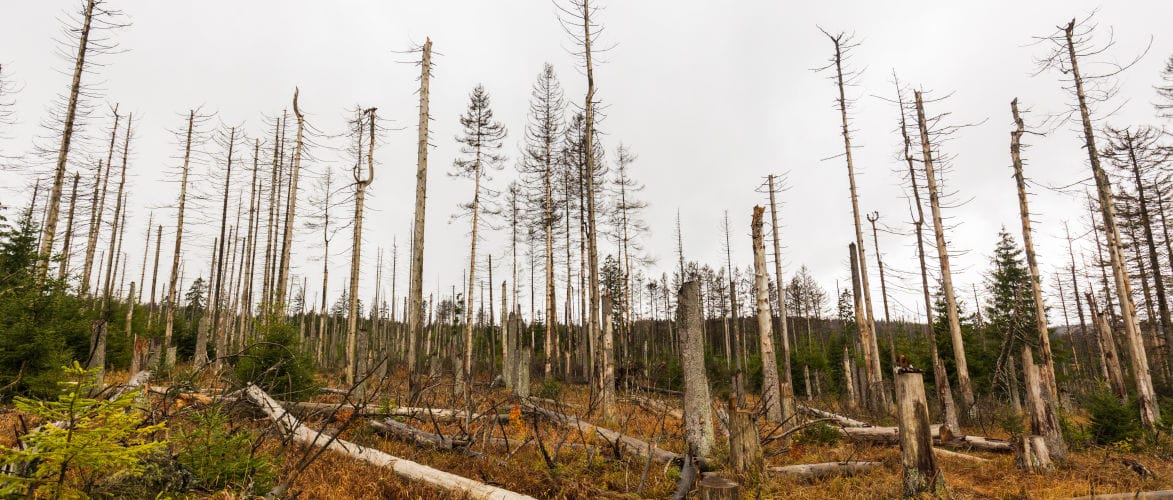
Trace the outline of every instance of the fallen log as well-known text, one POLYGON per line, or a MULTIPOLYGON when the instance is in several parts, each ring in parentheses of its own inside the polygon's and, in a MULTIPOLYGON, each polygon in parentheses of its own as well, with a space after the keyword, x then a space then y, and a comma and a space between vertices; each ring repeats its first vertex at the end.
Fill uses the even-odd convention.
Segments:
POLYGON ((455 495, 481 499, 531 499, 532 497, 507 490, 394 456, 372 448, 366 448, 344 440, 332 438, 305 426, 267 394, 256 386, 249 384, 245 389, 244 393, 247 398, 259 406, 264 413, 277 424, 282 433, 310 447, 321 447, 379 466, 389 468, 396 474, 408 480, 419 481, 455 495))
POLYGON ((849 461, 845 462, 832 462, 783 466, 771 466, 766 469, 771 472, 802 479, 811 480, 840 476, 851 476, 872 471, 880 466, 880 462, 868 461, 849 461))
MULTIPOLYGON (((623 449, 631 453, 645 457, 649 457, 658 462, 683 464, 683 457, 679 454, 662 449, 644 441, 612 430, 597 426, 570 416, 543 408, 524 400, 523 406, 529 411, 558 422, 565 427, 574 428, 587 435, 597 434, 604 439, 611 443, 617 443, 623 449)), ((703 469, 707 469, 707 461, 702 458, 696 458, 696 462, 703 469)))
POLYGON ((683 410, 671 407, 661 402, 651 398, 631 394, 630 399, 638 404, 637 405, 657 415, 667 415, 679 420, 683 420, 683 410))
POLYGON ((457 440, 438 434, 427 432, 391 419, 379 420, 369 420, 368 424, 379 434, 413 444, 433 447, 446 450, 467 450, 469 442, 465 440, 457 440))
POLYGON ((938 447, 934 447, 933 452, 939 457, 954 458, 981 463, 989 462, 989 459, 943 449, 938 447))
POLYGON ((837 414, 802 405, 796 405, 799 410, 810 415, 822 418, 829 418, 833 419, 843 427, 862 428, 873 427, 868 423, 837 414))
POLYGON ((1075 497, 1071 500, 1129 500, 1133 499, 1144 500, 1168 500, 1173 499, 1173 490, 1160 490, 1158 491, 1143 491, 1109 494, 1096 494, 1088 496, 1075 497))
MULTIPOLYGON (((1001 453, 1012 453, 1011 442, 978 436, 963 436, 945 440, 941 439, 942 424, 934 424, 930 426, 934 445, 964 450, 974 450, 1001 453)), ((885 444, 894 445, 898 444, 898 427, 869 427, 865 428, 853 427, 840 428, 840 434, 856 441, 861 441, 876 444, 885 444)))
MULTIPOLYGON (((383 408, 378 405, 371 404, 360 406, 349 404, 309 402, 293 402, 281 401, 282 405, 295 414, 302 414, 331 412, 336 410, 347 411, 357 411, 363 416, 382 416, 405 417, 428 420, 434 418, 438 421, 444 421, 465 420, 466 411, 462 410, 411 407, 383 408)), ((506 413, 491 415, 472 413, 473 420, 489 417, 497 421, 507 422, 510 416, 506 413)))

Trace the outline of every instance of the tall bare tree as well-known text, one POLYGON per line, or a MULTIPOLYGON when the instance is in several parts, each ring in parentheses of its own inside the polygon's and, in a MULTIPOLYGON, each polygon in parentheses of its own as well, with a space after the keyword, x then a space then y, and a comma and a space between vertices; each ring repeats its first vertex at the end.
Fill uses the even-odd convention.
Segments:
POLYGON ((410 386, 413 401, 422 387, 418 365, 418 358, 421 354, 424 334, 422 321, 423 309, 422 291, 427 173, 429 110, 429 82, 432 68, 431 55, 432 42, 429 37, 421 48, 418 122, 416 187, 412 236, 408 305, 409 368, 410 386))
POLYGON ((305 118, 298 105, 299 89, 295 87, 293 98, 293 109, 297 124, 297 129, 294 148, 293 159, 291 163, 291 176, 282 240, 276 303, 284 305, 286 300, 285 293, 289 278, 290 256, 293 239, 293 235, 300 169, 303 153, 305 118))
POLYGON ((357 143, 356 154, 357 160, 352 170, 355 190, 355 204, 348 295, 348 323, 346 351, 347 355, 346 384, 353 386, 358 379, 358 363, 357 352, 359 320, 358 299, 359 271, 361 254, 362 228, 366 188, 373 182, 374 169, 373 154, 374 150, 376 119, 376 108, 369 108, 362 111, 356 118, 357 143), (367 125, 369 135, 367 146, 367 174, 362 176, 362 156, 364 124, 367 125))

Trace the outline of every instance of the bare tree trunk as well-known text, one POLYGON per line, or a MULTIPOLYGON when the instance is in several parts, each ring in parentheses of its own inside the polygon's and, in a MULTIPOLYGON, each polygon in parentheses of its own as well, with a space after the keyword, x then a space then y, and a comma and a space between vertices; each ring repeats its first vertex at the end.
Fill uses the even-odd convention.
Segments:
POLYGON ((1134 314, 1134 307, 1127 291, 1129 280, 1120 241, 1120 234, 1117 228, 1115 209, 1112 199, 1112 188, 1107 175, 1101 167, 1090 116, 1073 40, 1075 21, 1071 20, 1065 29, 1071 73, 1075 86, 1083 128, 1085 143, 1095 180, 1115 282, 1121 317, 1124 324, 1125 334, 1133 369, 1142 424, 1151 430, 1160 419, 1160 412, 1156 402, 1145 349, 1134 314))
MULTIPOLYGON (((703 316, 699 302, 700 290, 698 281, 687 281, 681 286, 678 296, 678 320, 680 325, 681 349, 684 386, 684 424, 686 441, 689 449, 698 456, 708 456, 714 443, 715 437, 712 419, 711 398, 704 362, 704 353, 703 316)), ((777 414, 776 384, 774 398, 770 405, 777 414)), ((769 321, 767 304, 767 315, 765 319, 769 321)), ((760 228, 760 222, 756 227, 760 228)))
POLYGON ((946 303, 946 312, 949 323, 959 386, 962 393, 963 402, 967 409, 972 412, 975 400, 970 378, 953 285, 949 256, 940 209, 939 197, 930 141, 921 91, 914 91, 918 122, 921 138, 922 152, 937 249, 941 273, 941 281, 946 303))
MULTIPOLYGON (((1035 320, 1041 348, 1041 356, 1044 368, 1042 376, 1050 394, 1057 397, 1058 393, 1045 308, 1041 288, 1041 279, 1034 250, 1033 241, 1023 165, 1020 153, 1022 135, 1025 133, 1024 123, 1018 112, 1017 97, 1010 103, 1016 128, 1011 134, 1011 145, 1010 149, 1017 188, 1024 248, 1031 277, 1031 288, 1035 311, 1035 320)), ((1065 454, 1061 449, 1051 449, 1052 453, 1061 460, 1065 454)), ((1059 435, 1060 446, 1063 438, 1059 435)))
POLYGON ((156 226, 155 249, 153 263, 150 298, 147 329, 151 332, 153 325, 153 321, 155 316, 156 302, 156 291, 161 244, 162 230, 162 225, 156 226))
POLYGON ((775 276, 777 289, 779 325, 782 357, 782 375, 780 383, 781 401, 781 415, 782 421, 790 421, 795 414, 794 395, 794 386, 792 372, 787 307, 785 295, 785 282, 782 275, 780 235, 776 205, 774 177, 771 173, 768 177, 769 186, 773 247, 775 259, 775 276))
POLYGON ((190 111, 186 135, 185 150, 181 181, 176 223, 176 233, 171 270, 168 288, 167 310, 165 331, 162 352, 165 361, 167 357, 165 352, 170 348, 173 333, 174 313, 176 306, 176 289, 178 285, 180 259, 187 185, 187 180, 189 171, 192 134, 192 130, 194 123, 194 111, 190 111))
POLYGON ((62 248, 61 259, 58 270, 57 280, 62 281, 66 280, 70 259, 71 244, 74 225, 74 218, 77 195, 77 189, 80 173, 75 173, 73 178, 67 219, 66 230, 62 248))
POLYGON ((766 410, 766 419, 771 422, 782 422, 782 396, 778 375, 777 362, 773 344, 768 283, 763 234, 763 206, 754 206, 751 224, 754 258, 755 282, 757 305, 758 329, 763 376, 762 396, 766 410))
MULTIPOLYGON (((850 242, 848 246, 851 277, 854 320, 857 326, 867 321, 864 309, 860 279, 860 272, 857 248, 855 242, 850 242)), ((856 378, 857 388, 861 400, 868 409, 876 409, 876 397, 872 392, 875 387, 868 382, 867 371, 866 367, 871 343, 866 329, 859 329, 860 336, 854 344, 862 351, 865 359, 865 378, 856 378)))
POLYGON ((594 98, 596 89, 595 85, 592 58, 592 22, 589 17, 592 12, 588 0, 582 0, 583 39, 582 43, 587 79, 587 91, 584 100, 584 116, 586 167, 585 175, 587 202, 587 243, 589 259, 589 321, 588 334, 590 339, 597 338, 599 330, 599 278, 596 233, 597 233, 595 187, 596 164, 594 138, 595 132, 594 122, 595 118, 594 98))
POLYGON ((369 108, 362 113, 368 115, 369 125, 369 138, 367 160, 367 175, 364 179, 361 174, 362 162, 361 152, 362 126, 362 117, 358 117, 359 143, 358 151, 359 157, 354 169, 355 192, 355 207, 350 268, 350 279, 348 297, 348 321, 346 384, 353 387, 358 379, 357 341, 358 337, 358 321, 359 317, 358 302, 359 271, 361 252, 363 214, 365 201, 365 192, 373 179, 373 155, 375 135, 375 108, 369 108))
MULTIPOLYGON (((617 417, 616 396, 614 334, 612 310, 612 298, 605 290, 602 295, 602 321, 603 325, 600 345, 601 357, 600 390, 602 417, 607 421, 613 420, 617 417)), ((700 353, 700 365, 703 371, 703 344, 700 353)))
POLYGON ((80 290, 81 296, 88 296, 91 284, 91 274, 93 267, 95 251, 97 247, 97 241, 105 206, 105 200, 110 170, 112 166, 115 143, 120 117, 118 113, 118 103, 114 108, 114 123, 111 131, 104 171, 103 174, 103 163, 100 159, 95 176, 95 184, 92 199, 90 219, 80 290))
POLYGON ((1091 293, 1089 292, 1086 297, 1090 307, 1093 320, 1097 326, 1097 339, 1101 356, 1101 361, 1110 386, 1114 394, 1123 399, 1127 397, 1128 393, 1125 385, 1123 373, 1118 354, 1107 317, 1105 312, 1098 311, 1091 293))
POLYGON ((125 184, 129 143, 130 143, 132 116, 128 114, 128 119, 124 144, 120 179, 116 201, 115 212, 111 222, 110 252, 107 256, 107 267, 102 292, 102 304, 101 309, 105 308, 111 294, 114 266, 114 259, 119 250, 115 248, 119 233, 119 226, 118 222, 122 216, 123 194, 125 184))
MULTIPOLYGON (((886 283, 883 261, 878 242, 878 233, 876 223, 879 218, 879 212, 874 212, 865 215, 866 219, 870 222, 873 234, 873 243, 876 251, 877 263, 880 278, 882 299, 884 308, 886 332, 889 344, 890 363, 894 368, 897 364, 897 359, 895 341, 889 311, 886 283)), ((878 331, 873 333, 878 337, 878 331)))
POLYGON ((761 472, 764 464, 755 414, 749 410, 739 408, 733 398, 728 401, 729 429, 729 451, 731 466, 735 472, 753 474, 761 472))
POLYGON ((81 86, 81 80, 84 69, 96 0, 87 0, 83 16, 83 22, 79 35, 79 40, 69 98, 67 105, 51 194, 46 208, 47 213, 41 236, 37 275, 42 278, 46 275, 53 246, 58 219, 60 200, 63 190, 64 179, 75 122, 76 112, 81 86))
MULTIPOLYGON (((220 360, 224 355, 223 332, 221 319, 225 274, 225 264, 226 254, 229 244, 226 236, 229 193, 229 189, 232 179, 232 167, 235 138, 235 127, 231 127, 228 144, 227 163, 222 198, 222 210, 218 246, 213 248, 216 253, 214 271, 214 279, 213 290, 211 294, 212 299, 209 304, 212 314, 211 324, 212 328, 212 342, 217 350, 215 358, 217 370, 222 365, 220 360)), ((207 351, 200 350, 200 356, 207 351)))
POLYGON ((419 350, 422 344, 424 335, 421 316, 423 311, 422 290, 427 172, 429 109, 429 83, 431 64, 431 51, 432 43, 429 37, 422 48, 421 71, 419 93, 419 106, 416 187, 411 255, 408 320, 409 351, 408 355, 410 391, 414 395, 422 388, 418 364, 419 350))
POLYGON ((1041 436, 1046 444, 1048 457, 1061 461, 1065 459, 1067 448, 1061 432, 1057 412, 1055 395, 1050 393, 1045 380, 1040 376, 1040 372, 1047 368, 1042 364, 1035 364, 1030 346, 1025 344, 1021 353, 1029 413, 1031 434, 1035 436, 1041 436))
POLYGON ((297 124, 297 130, 294 155, 291 165, 292 171, 288 199, 288 206, 286 211, 279 267, 277 304, 284 304, 286 299, 284 290, 289 278, 290 254, 292 245, 293 231, 298 191, 298 183, 303 146, 304 117, 298 106, 298 90, 295 86, 295 92, 293 98, 293 108, 297 124))
POLYGON ((734 366, 733 383, 738 405, 745 405, 744 382, 744 375, 742 359, 739 353, 744 351, 744 339, 741 333, 737 300, 737 289, 734 274, 734 269, 731 263, 731 241, 730 243, 728 214, 726 211, 724 221, 725 228, 726 266, 729 282, 729 296, 730 312, 735 350, 734 357, 734 366))
POLYGON ((948 497, 944 479, 937 465, 932 447, 932 439, 922 373, 899 370, 895 376, 898 402, 899 438, 903 471, 903 497, 919 497, 926 493, 934 497, 941 496, 948 497))

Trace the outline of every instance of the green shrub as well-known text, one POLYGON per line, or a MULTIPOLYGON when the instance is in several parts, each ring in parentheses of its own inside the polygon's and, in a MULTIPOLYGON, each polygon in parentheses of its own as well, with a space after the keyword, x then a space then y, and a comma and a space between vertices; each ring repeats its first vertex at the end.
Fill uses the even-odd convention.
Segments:
POLYGON ((796 433, 794 441, 801 444, 810 445, 834 445, 838 443, 840 439, 840 434, 836 427, 823 423, 818 423, 807 427, 796 433))
POLYGON ((85 497, 109 483, 143 474, 143 458, 164 447, 162 442, 152 440, 150 436, 164 428, 164 424, 144 425, 145 415, 134 407, 135 394, 130 392, 112 400, 85 397, 94 386, 94 375, 75 362, 73 366, 65 369, 65 376, 69 379, 56 400, 44 401, 16 397, 15 404, 18 409, 41 418, 46 424, 23 436, 24 449, 0 448, 0 466, 14 466, 25 474, 6 476, 0 484, 0 496, 63 497, 85 497), (49 422, 61 422, 55 426, 49 422))
POLYGON ((263 340, 247 347, 239 354, 235 355, 235 374, 242 384, 252 383, 263 389, 271 395, 278 399, 301 401, 307 399, 316 393, 318 388, 313 378, 313 360, 301 350, 296 327, 272 316, 268 321, 262 321, 258 328, 263 340))
POLYGON ((1106 445, 1139 440, 1142 436, 1142 429, 1139 420, 1139 414, 1136 403, 1131 398, 1123 402, 1108 390, 1102 389, 1091 394, 1086 407, 1090 415, 1089 433, 1096 444, 1106 445))
POLYGON ((554 400, 559 400, 562 392, 562 388, 559 381, 552 377, 546 377, 542 382, 541 386, 537 393, 538 396, 544 398, 554 400))
POLYGON ((193 414, 192 429, 178 431, 172 439, 177 452, 176 457, 179 464, 192 473, 202 486, 215 490, 232 488, 242 492, 245 496, 268 491, 272 486, 275 474, 272 458, 266 455, 258 454, 256 448, 257 438, 247 431, 240 429, 229 429, 229 419, 218 406, 193 414))

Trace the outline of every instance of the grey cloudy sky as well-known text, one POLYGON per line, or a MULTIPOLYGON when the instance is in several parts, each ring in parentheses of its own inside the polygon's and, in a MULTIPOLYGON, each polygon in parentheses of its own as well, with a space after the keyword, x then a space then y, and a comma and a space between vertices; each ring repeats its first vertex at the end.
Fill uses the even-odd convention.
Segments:
MULTIPOLYGON (((1054 72, 1031 77, 1040 48, 1030 38, 1098 7, 1100 25, 1115 27, 1117 58, 1128 59, 1153 41, 1147 57, 1120 78, 1122 107, 1110 122, 1122 125, 1155 122, 1152 90, 1165 59, 1173 52, 1173 1, 1136 2, 1040 1, 1024 2, 800 2, 609 1, 602 15, 604 44, 614 45, 596 71, 600 98, 606 106, 605 144, 610 152, 621 140, 639 155, 633 175, 646 185, 647 219, 653 230, 644 242, 662 270, 673 268, 673 218, 680 209, 687 259, 723 263, 719 228, 723 210, 729 209, 734 228, 734 259, 743 267, 751 262, 748 225, 751 205, 766 201, 754 191, 768 172, 788 174, 782 214, 787 275, 804 263, 829 290, 846 275, 846 243, 853 239, 845 169, 841 154, 833 83, 810 69, 824 65, 832 46, 816 27, 856 33, 855 64, 866 69, 855 90, 854 126, 861 210, 880 211, 884 224, 908 232, 908 207, 897 174, 896 108, 873 95, 893 96, 892 69, 909 85, 954 95, 929 113, 951 111, 957 122, 979 122, 944 147, 958 157, 946 183, 970 203, 945 212, 959 227, 950 234, 952 248, 959 250, 957 287, 964 292, 981 277, 1000 225, 1017 232, 1017 205, 1008 161, 1009 101, 1016 96, 1037 115, 1063 110, 1067 99, 1054 72)), ((376 245, 389 248, 395 235, 407 247, 415 173, 416 69, 396 53, 431 36, 438 56, 431 92, 433 117, 425 289, 458 285, 467 260, 466 228, 448 218, 471 190, 469 182, 444 175, 457 151, 458 119, 472 87, 481 82, 492 95, 495 114, 511 129, 506 149, 515 158, 523 130, 530 88, 544 61, 554 63, 570 102, 580 102, 585 84, 550 1, 468 2, 239 2, 214 0, 198 2, 113 2, 134 24, 114 35, 126 52, 102 58, 103 99, 135 114, 136 135, 130 167, 131 235, 142 235, 150 209, 170 224, 176 188, 167 181, 179 150, 168 130, 181 126, 181 113, 200 105, 228 124, 242 124, 251 136, 270 137, 263 119, 286 109, 295 84, 310 122, 320 130, 341 132, 348 107, 373 105, 394 126, 376 152, 378 166, 366 225, 363 286, 370 291, 376 245)), ((67 87, 66 63, 54 55, 59 16, 78 1, 8 2, 0 19, 0 64, 22 91, 14 97, 17 124, 0 133, 0 151, 10 154, 28 151, 53 98, 67 87)), ((1066 185, 1089 174, 1074 126, 1030 141, 1028 175, 1043 185, 1066 185)), ((1066 255, 1060 224, 1066 219, 1082 229, 1080 199, 1038 188, 1032 201, 1045 277, 1066 255)), ((916 269, 911 237, 881 234, 884 257, 894 276, 916 269)), ((188 278, 205 266, 215 227, 209 224, 191 228, 188 278)), ((317 278, 315 237, 301 230, 295 248, 296 272, 317 278)), ((28 176, 4 171, 1 186, 5 205, 22 205, 27 197, 28 176)), ((344 278, 346 234, 334 259, 335 285, 344 278)), ((915 295, 900 293, 896 310, 911 316, 917 311, 915 295)), ((108 135, 109 119, 94 119, 89 135, 108 135)), ((135 275, 142 245, 126 243, 135 275)), ((498 187, 511 177, 512 160, 497 177, 498 187)), ((502 258, 501 237, 490 251, 502 258)))

